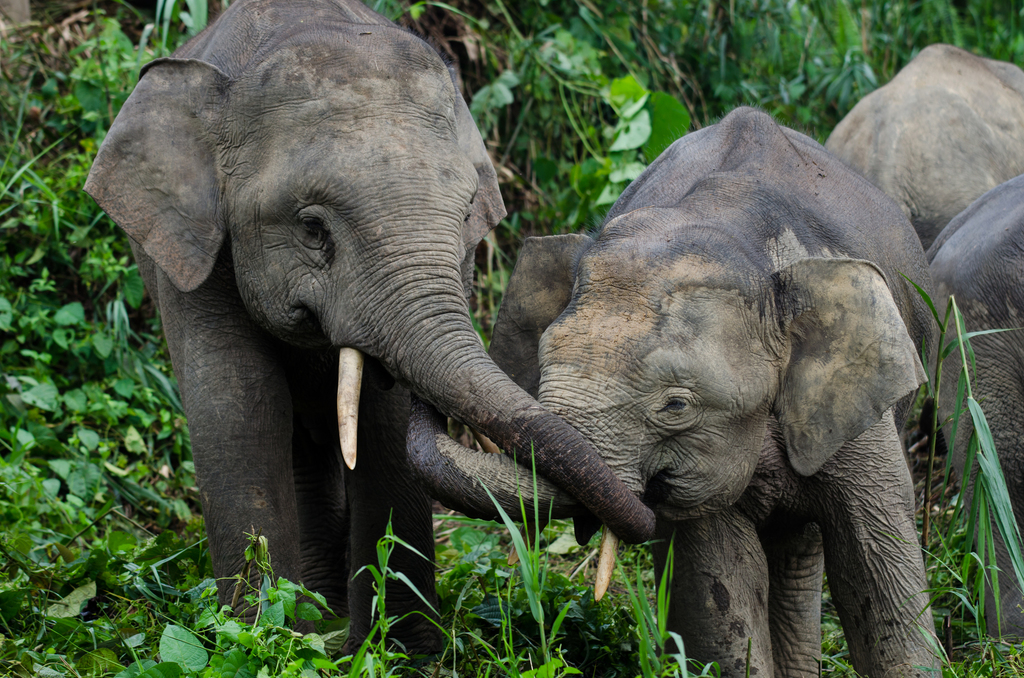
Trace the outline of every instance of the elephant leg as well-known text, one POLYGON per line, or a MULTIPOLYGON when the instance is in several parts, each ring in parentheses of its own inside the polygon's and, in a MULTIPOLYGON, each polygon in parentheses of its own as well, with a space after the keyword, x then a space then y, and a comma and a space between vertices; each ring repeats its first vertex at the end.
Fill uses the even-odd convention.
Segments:
POLYGON ((293 440, 293 468, 299 519, 303 584, 309 589, 325 596, 331 610, 339 617, 348 617, 349 543, 349 513, 346 498, 343 463, 337 437, 336 419, 333 415, 316 417, 306 415, 296 416, 293 440))
POLYGON ((658 535, 660 539, 654 547, 656 578, 660 578, 666 564, 670 539, 673 545, 673 577, 667 627, 681 636, 687 656, 703 663, 718 662, 724 677, 750 675, 762 678, 773 676, 772 646, 768 625, 769 578, 765 555, 752 523, 733 507, 726 511, 701 518, 673 523, 659 523, 658 535))
MULTIPOLYGON (((1024 356, 1020 355, 1019 340, 1013 332, 976 337, 972 340, 977 362, 974 395, 982 404, 994 441, 1018 528, 1024 528, 1024 437, 1020 432, 1019 416, 1024 409, 1024 393, 1019 372, 1011 366, 1024 364, 1024 356)), ((994 592, 990 586, 986 591, 985 612, 987 630, 990 635, 1001 634, 1008 639, 1017 640, 1024 638, 1024 593, 1017 582, 1008 551, 993 521, 992 526, 996 550, 996 563, 999 569, 1000 607, 997 615, 994 592)), ((942 413, 947 416, 955 407, 955 380, 960 368, 959 355, 955 351, 944 366, 944 371, 953 378, 943 384, 942 413)), ((955 449, 955 466, 963 471, 968 442, 973 429, 969 413, 961 414, 955 449)), ((967 321, 970 329, 997 326, 1008 327, 1018 323, 1008 321, 1000 323, 983 316, 979 318, 976 311, 967 321)), ((964 482, 965 502, 969 506, 977 473, 977 461, 964 482)))
POLYGON ((769 609, 772 649, 776 676, 818 676, 821 650, 821 598, 824 563, 821 533, 816 523, 808 523, 794 530, 769 531, 761 535, 767 561, 769 577, 769 609))
MULTIPOLYGON (((997 617, 994 588, 990 586, 986 591, 985 615, 987 632, 991 635, 999 635, 1008 640, 1018 641, 1024 637, 1024 595, 1017 580, 1006 544, 997 532, 997 528, 993 520, 992 529, 995 541, 996 563, 999 569, 998 579, 999 587, 999 613, 997 617)), ((1022 524, 1018 518, 1018 525, 1022 524)))
MULTIPOLYGON (((351 573, 349 599, 351 643, 359 643, 368 636, 377 618, 373 600, 375 594, 374 579, 368 571, 358 572, 364 565, 379 568, 377 542, 385 536, 389 519, 393 534, 420 552, 414 553, 401 544, 394 543, 387 565, 391 570, 403 573, 433 609, 437 610, 434 570, 434 548, 431 512, 432 502, 414 475, 412 467, 406 462, 405 441, 410 403, 409 392, 396 385, 389 390, 382 389, 366 370, 364 375, 359 414, 358 455, 355 469, 346 472, 346 488, 351 514, 351 573)), ((388 578, 385 593, 386 616, 401 618, 388 632, 389 641, 400 643, 409 653, 438 652, 442 646, 440 630, 432 622, 439 618, 404 582, 388 578)))
MULTIPOLYGON (((236 583, 231 579, 244 570, 245 533, 257 532, 267 538, 274 572, 293 581, 300 581, 298 524, 291 463, 292 405, 284 370, 278 362, 275 345, 252 321, 234 290, 233 276, 229 267, 220 262, 199 290, 182 295, 161 272, 158 276, 160 313, 188 424, 211 558, 222 604, 232 603, 236 583)), ((250 572, 250 585, 259 586, 259 577, 254 567, 250 572)), ((244 605, 240 597, 236 607, 240 612, 244 605)))
POLYGON ((931 648, 937 646, 927 593, 925 573, 915 525, 913 487, 890 409, 877 424, 843 447, 817 474, 806 480, 822 535, 830 590, 840 616, 855 671, 874 678, 902 676, 933 676, 939 664, 931 648))

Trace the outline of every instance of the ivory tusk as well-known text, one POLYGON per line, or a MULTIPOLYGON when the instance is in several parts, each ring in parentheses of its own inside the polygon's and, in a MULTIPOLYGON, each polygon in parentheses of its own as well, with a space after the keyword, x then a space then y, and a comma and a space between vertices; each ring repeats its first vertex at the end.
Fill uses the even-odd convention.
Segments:
POLYGON ((339 356, 338 391, 337 396, 337 410, 340 445, 346 465, 350 470, 355 468, 357 453, 357 429, 359 402, 363 363, 363 354, 355 348, 341 348, 339 356))
POLYGON ((605 526, 603 528, 594 594, 595 602, 601 600, 609 587, 616 560, 619 538, 609 529, 605 526))
POLYGON ((500 450, 496 444, 483 434, 474 429, 470 428, 475 439, 485 453, 500 454, 500 450))

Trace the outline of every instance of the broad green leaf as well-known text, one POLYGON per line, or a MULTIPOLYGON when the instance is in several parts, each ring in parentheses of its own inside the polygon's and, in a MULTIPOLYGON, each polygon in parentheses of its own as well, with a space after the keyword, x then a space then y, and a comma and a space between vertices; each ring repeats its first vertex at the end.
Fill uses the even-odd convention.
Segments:
MULTIPOLYGON (((81 443, 90 451, 96 450, 100 441, 100 436, 95 432, 89 429, 82 427, 76 429, 75 433, 81 443)), ((65 401, 67 401, 67 397, 65 394, 65 401)))
POLYGON ((173 624, 168 624, 162 634, 159 646, 161 656, 164 660, 176 663, 184 670, 195 672, 202 670, 207 664, 209 656, 199 639, 186 629, 173 624))
POLYGON ((284 605, 282 601, 279 601, 271 605, 264 611, 261 617, 261 621, 272 626, 284 626, 285 620, 284 605))
POLYGON ((628 121, 626 125, 619 133, 609 150, 613 152, 640 148, 649 138, 652 131, 650 113, 646 110, 641 110, 636 116, 628 121))
POLYGON ((599 195, 594 204, 597 206, 614 204, 613 203, 618 199, 625 187, 624 183, 616 183, 608 182, 599 195))
POLYGON ((36 439, 32 433, 24 429, 19 428, 16 433, 16 439, 19 445, 24 448, 28 448, 36 443, 36 439))
POLYGON ((579 549, 574 536, 571 532, 563 532, 556 540, 547 546, 546 551, 551 554, 564 555, 579 549))
POLYGON ((126 449, 130 452, 137 454, 143 454, 147 452, 147 447, 145 442, 134 426, 129 426, 124 439, 126 449))
POLYGON ((114 389, 118 394, 127 399, 131 397, 134 391, 134 382, 130 379, 120 379, 114 383, 114 389))
POLYGON ((144 285, 141 277, 136 269, 131 269, 125 276, 121 284, 121 288, 124 293, 125 301, 133 308, 137 309, 141 305, 144 292, 144 285))
POLYGON ((663 92, 654 92, 651 96, 648 107, 651 112, 651 135, 643 147, 644 156, 650 163, 656 158, 669 146, 687 133, 691 120, 687 109, 672 96, 663 92))
POLYGON ((71 464, 69 460, 63 459, 48 460, 49 467, 62 479, 67 479, 71 469, 71 464))
POLYGON ((96 581, 91 581, 86 584, 77 588, 60 601, 49 606, 46 611, 46 616, 50 618, 66 618, 77 617, 80 613, 82 604, 96 596, 96 581))
POLYGON ((124 639, 124 643, 127 647, 132 648, 139 647, 143 645, 145 641, 146 637, 146 633, 136 633, 124 639))
POLYGON ((116 654, 109 648, 101 647, 85 653, 76 659, 75 664, 76 671, 80 672, 81 675, 106 675, 113 671, 120 670, 124 668, 118 660, 116 654))
POLYGON ((55 498, 59 494, 61 482, 58 478, 49 478, 41 482, 42 483, 44 490, 50 498, 55 498))
POLYGON ((296 617, 303 620, 313 620, 313 621, 322 619, 322 614, 318 608, 311 603, 305 602, 297 604, 296 617))
POLYGON ((104 90, 91 82, 81 81, 75 85, 73 92, 74 96, 85 111, 90 112, 102 112, 106 107, 106 98, 104 94, 104 90))
POLYGON ((7 299, 0 297, 0 331, 11 331, 13 319, 13 309, 11 304, 7 299))
POLYGON ((54 316, 54 321, 63 326, 69 326, 83 323, 85 319, 83 305, 79 302, 72 302, 59 309, 54 316))
POLYGON ((147 669, 144 673, 139 675, 139 678, 177 678, 182 674, 182 669, 177 663, 166 661, 147 669))
POLYGON ((0 619, 9 624, 13 623, 18 616, 21 610, 23 602, 28 592, 25 590, 9 590, 5 591, 0 591, 0 619))
POLYGON ((41 383, 21 393, 22 400, 27 404, 48 411, 56 411, 58 404, 59 393, 56 387, 50 383, 41 383))
POLYGON ((284 612, 286 617, 295 619, 296 594, 300 591, 300 587, 292 582, 284 578, 279 578, 277 584, 277 600, 283 603, 284 612))
POLYGON ((149 669, 158 665, 155 661, 146 659, 132 663, 123 671, 115 675, 115 678, 137 678, 149 669))
POLYGON ((96 490, 102 478, 102 474, 99 466, 91 463, 77 463, 77 468, 70 473, 67 478, 68 487, 70 492, 80 497, 87 497, 92 495, 96 490))
POLYGON ((74 331, 69 329, 56 329, 51 334, 51 336, 57 345, 66 350, 69 346, 74 337, 74 331))
POLYGON ((113 348, 113 340, 103 333, 98 332, 92 336, 92 343, 94 348, 99 356, 100 357, 105 359, 110 355, 113 348))
POLYGON ((609 88, 609 102, 616 111, 621 113, 630 104, 643 98, 648 94, 648 90, 641 85, 631 74, 624 77, 613 80, 609 88))
POLYGON ((137 539, 131 534, 118 530, 113 530, 108 534, 107 539, 108 548, 111 552, 116 553, 124 551, 128 551, 137 544, 137 539))
POLYGON ((86 410, 88 402, 84 392, 80 389, 73 389, 63 394, 64 405, 75 412, 83 412, 86 410))
POLYGON ((626 182, 634 180, 643 172, 646 167, 643 163, 635 162, 631 162, 617 168, 610 173, 609 178, 611 182, 626 182))

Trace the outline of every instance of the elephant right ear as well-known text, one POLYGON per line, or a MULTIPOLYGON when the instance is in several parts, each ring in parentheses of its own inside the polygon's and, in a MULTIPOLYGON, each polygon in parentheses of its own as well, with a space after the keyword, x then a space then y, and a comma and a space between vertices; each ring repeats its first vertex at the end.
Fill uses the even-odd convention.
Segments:
POLYGON ((785 437, 789 461, 799 476, 812 476, 845 442, 852 440, 879 421, 887 410, 927 379, 920 360, 881 270, 874 264, 864 260, 801 258, 780 272, 783 290, 780 301, 785 309, 785 329, 790 341, 790 355, 774 408, 785 437))
POLYGON ((148 254, 182 292, 191 292, 209 276, 223 241, 225 229, 219 218, 220 189, 214 144, 210 129, 212 118, 224 98, 230 78, 214 66, 197 60, 164 58, 148 63, 140 80, 111 127, 92 166, 85 188, 101 207, 148 254))
POLYGON ((493 330, 489 353, 494 362, 515 382, 536 399, 538 393, 540 377, 538 349, 542 334, 570 303, 574 284, 574 271, 576 260, 595 242, 589 237, 579 234, 526 238, 502 301, 493 330))
POLYGON ((456 85, 455 116, 460 149, 473 164, 478 174, 478 189, 473 201, 472 210, 463 230, 463 240, 470 258, 480 240, 506 216, 506 210, 501 196, 496 173, 481 136, 467 105, 456 85))

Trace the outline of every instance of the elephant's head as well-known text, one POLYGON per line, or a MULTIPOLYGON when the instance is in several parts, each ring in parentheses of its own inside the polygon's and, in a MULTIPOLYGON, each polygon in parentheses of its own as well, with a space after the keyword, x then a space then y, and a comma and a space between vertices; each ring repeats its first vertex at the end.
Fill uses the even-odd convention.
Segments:
POLYGON ((816 473, 845 442, 856 438, 923 380, 919 359, 881 270, 870 262, 846 258, 797 257, 778 270, 763 274, 733 238, 703 231, 701 253, 687 252, 689 238, 671 224, 685 222, 676 209, 631 210, 609 222, 595 241, 584 234, 527 239, 501 306, 490 354, 518 382, 592 441, 617 476, 666 520, 680 520, 723 509, 735 502, 748 486, 769 434, 780 438, 793 470, 804 477, 816 473))
POLYGON ((476 244, 505 214, 495 175, 483 143, 448 68, 436 52, 418 37, 362 10, 346 20, 331 3, 313 4, 288 22, 257 3, 235 3, 215 25, 176 56, 149 63, 100 150, 85 188, 184 294, 202 288, 218 260, 231 262, 239 296, 251 316, 267 331, 288 344, 310 348, 354 349, 379 361, 393 377, 440 410, 476 428, 507 449, 535 450, 542 473, 561 455, 590 459, 581 478, 558 481, 585 505, 639 540, 653 531, 653 515, 614 478, 586 440, 510 381, 486 355, 468 314, 467 295, 476 244), (632 514, 612 513, 608 494, 632 506, 632 514))

